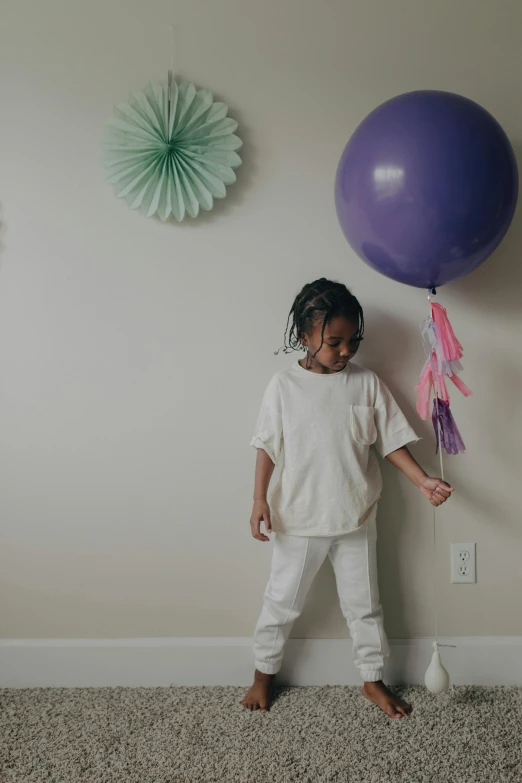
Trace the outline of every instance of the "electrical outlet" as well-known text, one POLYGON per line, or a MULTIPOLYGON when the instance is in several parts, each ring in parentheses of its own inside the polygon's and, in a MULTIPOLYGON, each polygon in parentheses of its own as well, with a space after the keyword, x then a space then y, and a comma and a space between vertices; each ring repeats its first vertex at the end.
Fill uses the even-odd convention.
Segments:
POLYGON ((451 543, 451 583, 472 583, 476 582, 476 543, 451 543))

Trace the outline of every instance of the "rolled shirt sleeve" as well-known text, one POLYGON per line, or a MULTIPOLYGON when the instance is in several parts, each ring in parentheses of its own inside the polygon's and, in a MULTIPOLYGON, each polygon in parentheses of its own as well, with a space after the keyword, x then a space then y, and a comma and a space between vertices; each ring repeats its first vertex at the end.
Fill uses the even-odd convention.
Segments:
POLYGON ((251 446, 262 449, 267 453, 274 464, 276 464, 281 452, 283 437, 281 396, 277 379, 274 375, 268 385, 263 396, 255 428, 254 434, 250 442, 251 446))
POLYGON ((377 431, 377 438, 374 445, 382 457, 384 457, 409 443, 417 442, 421 439, 413 429, 385 384, 379 379, 375 408, 375 420, 377 431))

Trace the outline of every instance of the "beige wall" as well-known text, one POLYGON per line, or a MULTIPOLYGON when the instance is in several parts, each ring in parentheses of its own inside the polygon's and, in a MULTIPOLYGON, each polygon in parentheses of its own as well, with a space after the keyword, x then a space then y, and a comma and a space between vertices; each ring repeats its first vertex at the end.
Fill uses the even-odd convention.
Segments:
MULTIPOLYGON (((427 314, 426 294, 380 277, 355 257, 338 227, 332 196, 337 161, 350 134, 372 108, 396 94, 419 88, 445 89, 467 95, 491 111, 505 128, 519 157, 522 151, 521 4, 515 1, 320 0, 109 1, 3 0, 1 33, 0 326, 1 637, 250 636, 256 621, 269 568, 271 545, 254 541, 249 532, 255 453, 249 445, 262 394, 271 374, 303 354, 278 354, 293 298, 304 283, 324 274, 351 286, 365 308, 368 334, 358 360, 381 374, 424 439, 413 452, 428 471, 439 475, 432 430, 415 416, 413 390, 424 359, 417 325, 427 314), (113 106, 150 81, 164 80, 171 58, 168 24, 180 24, 179 72, 228 103, 244 140, 244 164, 227 200, 199 220, 167 225, 129 210, 104 182, 99 141, 113 106)), ((476 394, 467 400, 455 393, 452 408, 468 448, 466 456, 446 457, 446 474, 458 492, 438 513, 436 570, 438 632, 434 625, 432 507, 402 475, 384 463, 385 489, 379 516, 379 570, 387 633, 393 638, 426 635, 521 635, 522 533, 520 510, 521 256, 522 223, 520 209, 499 252, 472 275, 439 291, 465 349, 463 378, 476 394), (448 573, 450 541, 477 542, 477 585, 452 585, 448 573)), ((293 636, 337 637, 348 634, 338 607, 330 565, 326 564, 314 584, 307 608, 294 627, 293 636)))

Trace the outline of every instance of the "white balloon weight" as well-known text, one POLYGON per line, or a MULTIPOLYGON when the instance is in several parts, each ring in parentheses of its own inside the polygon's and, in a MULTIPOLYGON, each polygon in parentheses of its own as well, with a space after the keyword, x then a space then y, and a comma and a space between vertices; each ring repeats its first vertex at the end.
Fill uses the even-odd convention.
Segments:
POLYGON ((450 682, 449 672, 444 667, 441 662, 438 643, 434 640, 433 645, 434 651, 432 655, 431 661, 425 674, 425 684, 428 690, 433 693, 438 694, 448 690, 450 682))

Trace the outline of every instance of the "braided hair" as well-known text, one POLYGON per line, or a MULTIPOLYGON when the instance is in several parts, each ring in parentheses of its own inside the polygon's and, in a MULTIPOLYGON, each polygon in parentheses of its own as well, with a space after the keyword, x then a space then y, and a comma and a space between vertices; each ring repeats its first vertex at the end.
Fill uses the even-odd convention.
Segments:
MULTIPOLYGON (((293 350, 307 350, 301 340, 303 335, 311 332, 322 319, 321 345, 312 356, 313 359, 324 343, 324 332, 326 323, 336 317, 341 316, 358 321, 359 329, 356 338, 358 342, 363 339, 364 327, 364 319, 362 307, 356 298, 347 288, 344 284, 329 280, 324 277, 305 285, 295 299, 289 314, 285 331, 285 342, 282 347, 285 353, 293 350), (288 323, 293 313, 293 321, 289 335, 289 347, 286 346, 286 334, 288 330, 288 323)), ((275 354, 279 353, 280 348, 275 354)))

